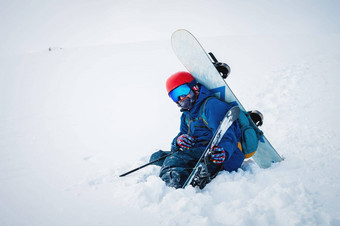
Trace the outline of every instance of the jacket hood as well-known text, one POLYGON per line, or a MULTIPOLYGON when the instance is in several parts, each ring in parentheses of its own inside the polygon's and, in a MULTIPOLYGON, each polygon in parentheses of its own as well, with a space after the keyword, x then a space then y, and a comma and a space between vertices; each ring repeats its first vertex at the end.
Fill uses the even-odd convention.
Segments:
POLYGON ((192 116, 195 117, 198 113, 199 115, 200 108, 205 99, 209 97, 214 96, 214 94, 204 86, 202 85, 200 85, 200 90, 199 95, 193 108, 188 111, 183 111, 183 113, 188 113, 192 116))

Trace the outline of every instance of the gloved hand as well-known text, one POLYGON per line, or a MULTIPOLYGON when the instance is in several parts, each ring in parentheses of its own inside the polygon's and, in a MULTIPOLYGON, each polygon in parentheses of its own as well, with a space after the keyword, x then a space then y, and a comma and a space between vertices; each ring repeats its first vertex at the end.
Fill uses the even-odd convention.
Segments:
POLYGON ((218 146, 214 146, 212 150, 210 158, 213 163, 218 164, 222 164, 224 161, 226 157, 226 153, 224 149, 223 148, 218 146))
POLYGON ((195 138, 187 134, 183 134, 179 136, 178 136, 176 141, 177 145, 184 149, 188 149, 194 146, 195 142, 195 138))

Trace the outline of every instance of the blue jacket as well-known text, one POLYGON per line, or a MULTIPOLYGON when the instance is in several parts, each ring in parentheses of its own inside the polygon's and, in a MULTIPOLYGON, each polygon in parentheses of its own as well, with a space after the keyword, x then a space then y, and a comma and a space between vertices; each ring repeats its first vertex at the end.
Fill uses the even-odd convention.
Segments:
MULTIPOLYGON (((208 100, 204 109, 206 118, 209 128, 206 125, 203 121, 200 110, 201 110, 201 106, 208 97, 215 97, 215 95, 205 87, 202 84, 198 98, 193 108, 189 111, 183 111, 181 118, 180 132, 174 139, 172 143, 172 151, 179 149, 176 143, 177 137, 182 134, 187 134, 196 138, 196 142, 194 148, 205 148, 211 139, 218 127, 220 122, 223 118, 228 110, 233 106, 216 98, 211 98, 208 100)), ((240 150, 237 145, 241 138, 241 129, 236 121, 227 131, 219 144, 220 147, 223 147, 227 155, 224 164, 224 169, 228 170, 234 162, 236 165, 231 170, 235 170, 240 167, 244 159, 244 155, 240 150)))

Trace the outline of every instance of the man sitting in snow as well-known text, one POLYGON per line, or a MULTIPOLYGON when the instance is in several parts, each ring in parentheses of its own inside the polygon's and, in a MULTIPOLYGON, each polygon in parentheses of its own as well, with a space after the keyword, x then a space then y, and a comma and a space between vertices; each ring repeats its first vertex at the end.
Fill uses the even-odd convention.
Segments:
MULTIPOLYGON (((194 77, 188 72, 177 72, 168 78, 166 85, 167 91, 172 100, 181 108, 182 114, 179 134, 175 137, 172 143, 171 151, 175 153, 156 163, 157 165, 161 166, 160 177, 169 187, 181 188, 186 181, 205 149, 226 113, 232 106, 216 98, 212 92, 202 85, 197 83, 194 77), (205 114, 205 119, 202 118, 202 108, 205 114)), ((241 131, 237 122, 234 122, 224 135, 219 145, 213 148, 208 165, 209 176, 200 181, 199 187, 203 188, 220 170, 233 171, 237 170, 241 165, 244 159, 244 155, 238 147, 241 137, 241 131)), ((170 152, 159 151, 151 155, 150 162, 168 154, 170 152)))

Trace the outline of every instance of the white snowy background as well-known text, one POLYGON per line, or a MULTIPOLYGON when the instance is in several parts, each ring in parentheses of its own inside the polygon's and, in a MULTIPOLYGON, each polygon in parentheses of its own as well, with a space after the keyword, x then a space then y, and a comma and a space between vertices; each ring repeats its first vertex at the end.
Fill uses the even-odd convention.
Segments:
POLYGON ((102 0, 85 1, 75 0, 0 0, 0 225, 340 225, 340 184, 339 179, 340 148, 339 121, 340 103, 340 2, 336 0, 296 0, 278 1, 262 0, 252 1, 214 0, 210 1, 102 0), (246 108, 261 110, 265 117, 263 129, 268 138, 286 160, 267 169, 261 169, 249 161, 236 173, 222 173, 202 191, 191 187, 176 190, 165 186, 158 176, 159 167, 150 166, 123 178, 117 177, 122 173, 146 163, 152 153, 160 149, 168 150, 172 139, 178 133, 180 112, 167 96, 164 82, 172 73, 184 69, 172 51, 170 41, 171 33, 180 28, 188 29, 199 39, 206 50, 214 52, 218 59, 229 64, 232 70, 228 83, 246 108))

